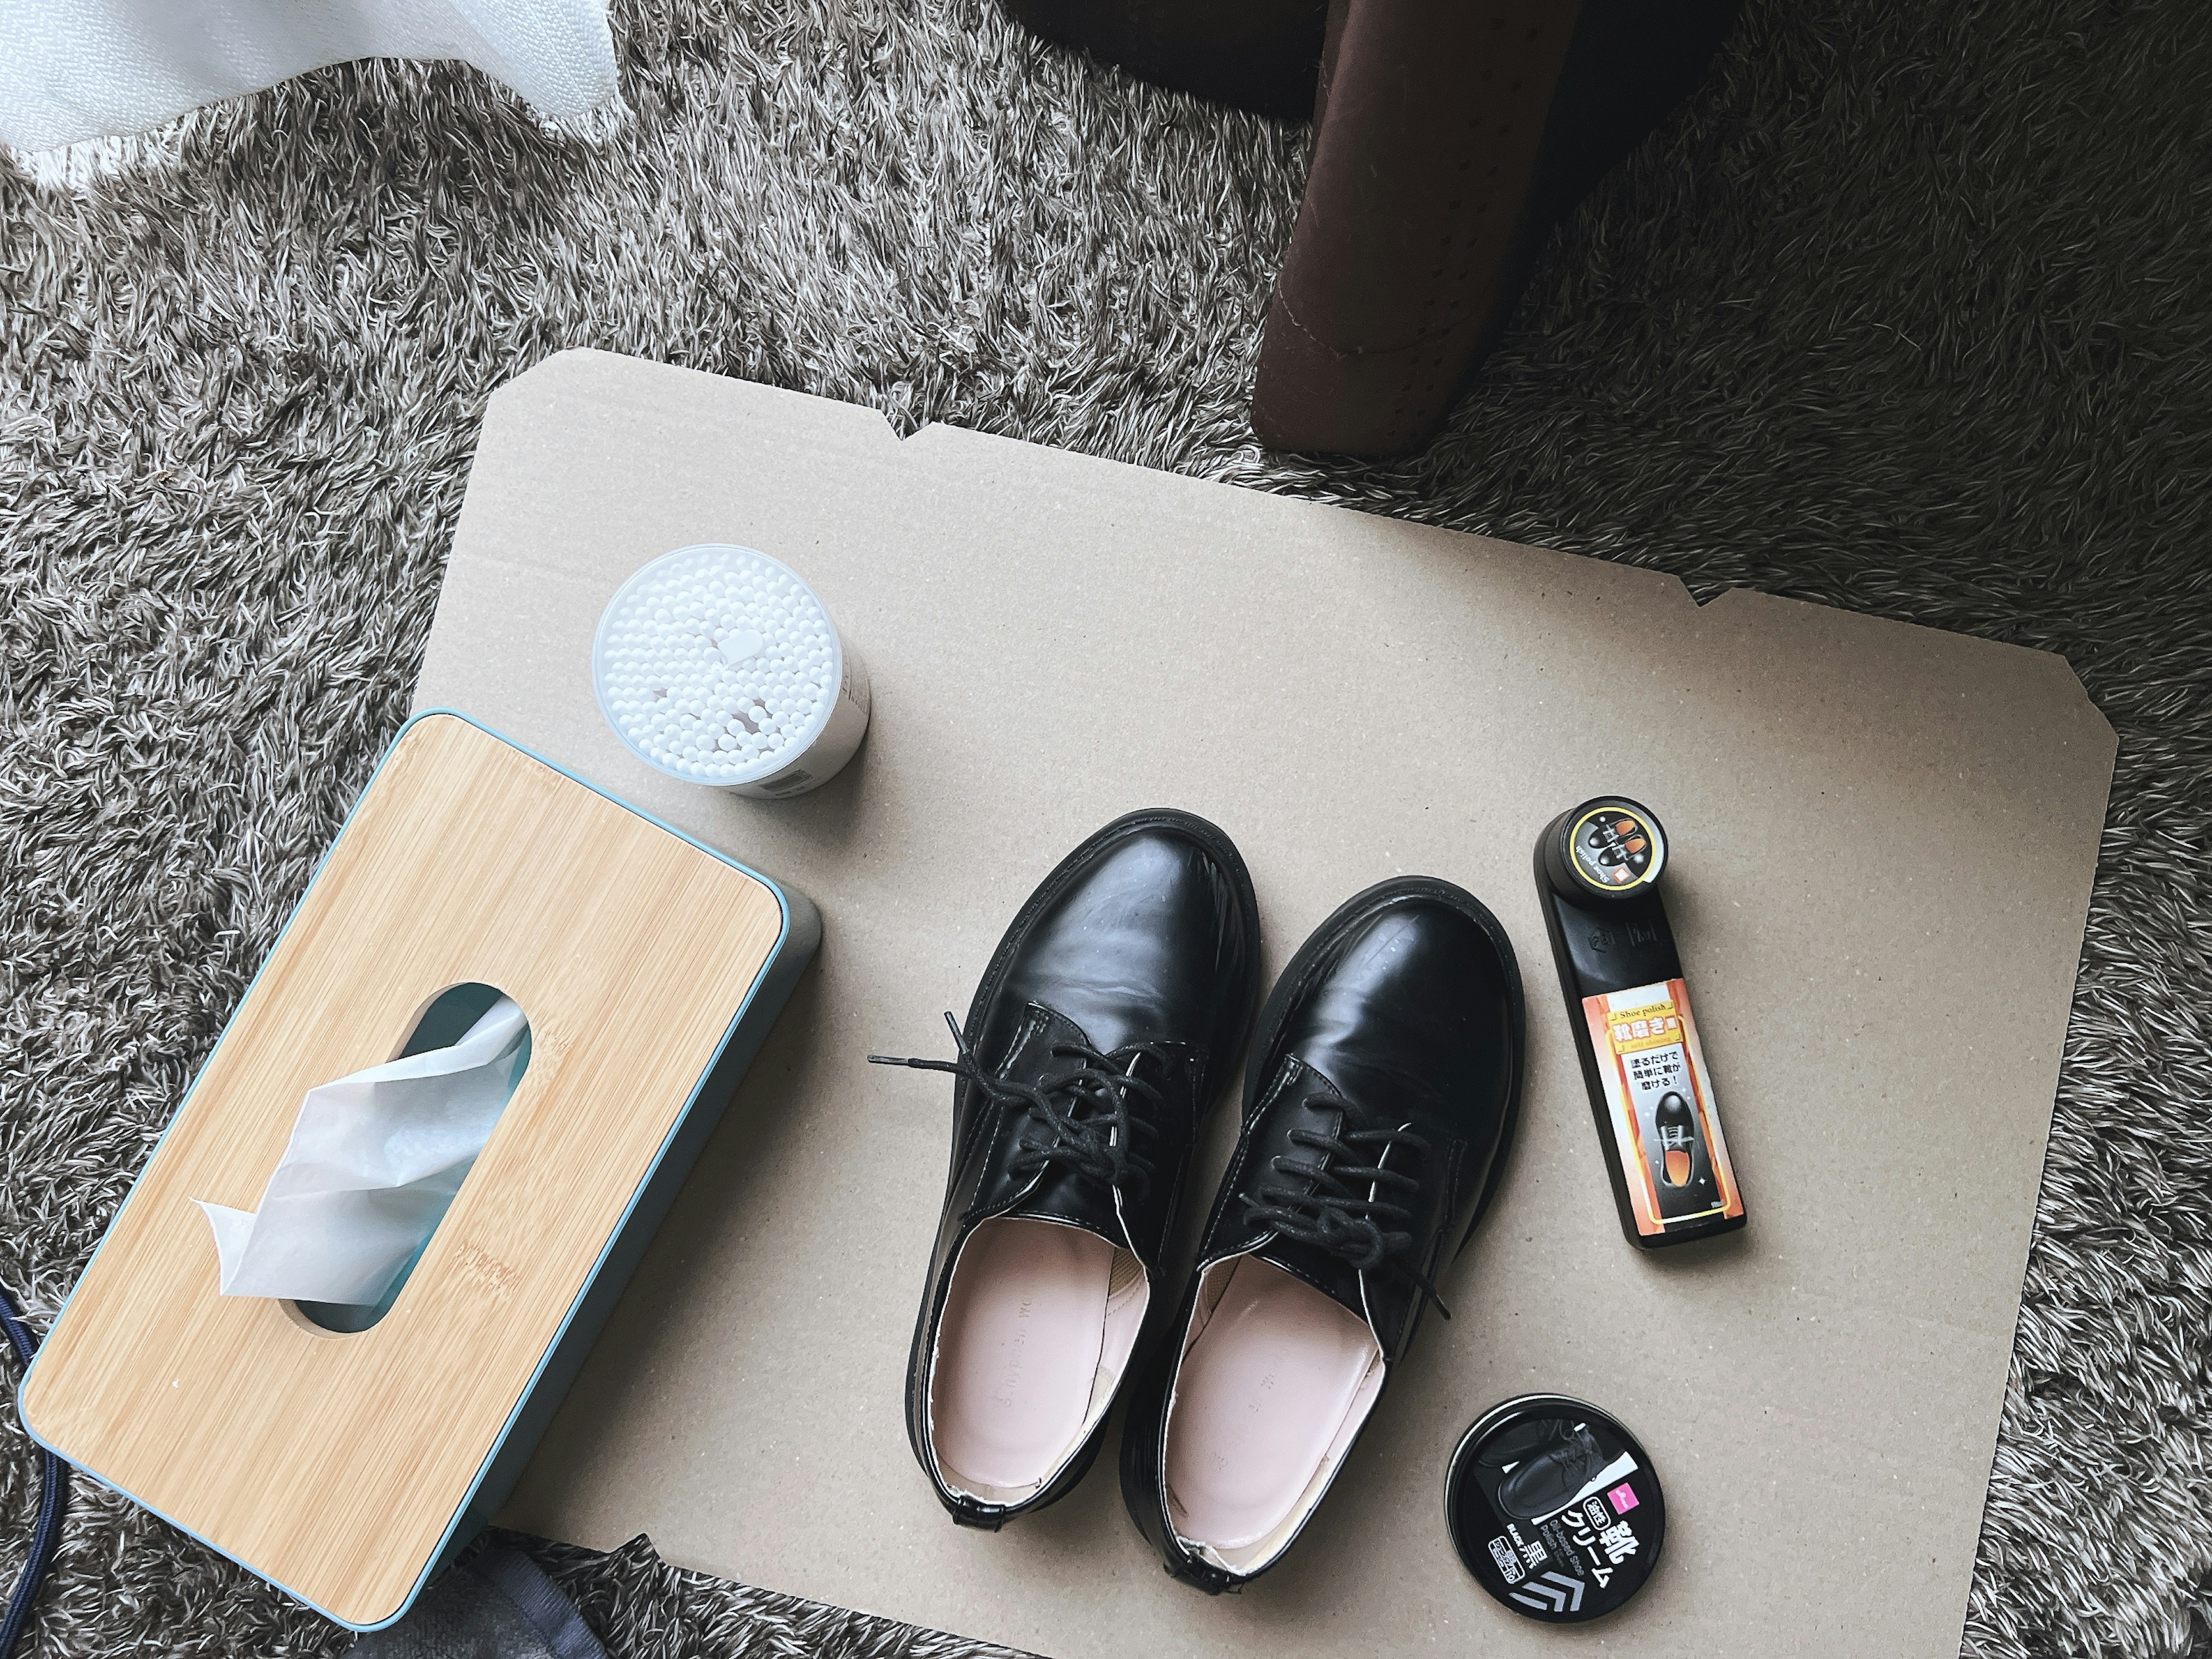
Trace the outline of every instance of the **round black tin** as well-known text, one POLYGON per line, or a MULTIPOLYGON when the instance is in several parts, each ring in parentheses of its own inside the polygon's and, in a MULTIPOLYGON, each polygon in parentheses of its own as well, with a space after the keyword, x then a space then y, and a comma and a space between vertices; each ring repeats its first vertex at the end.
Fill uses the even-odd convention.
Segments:
POLYGON ((1664 1497, 1647 1453, 1618 1420, 1593 1405, 1557 1395, 1532 1395, 1505 1401, 1480 1418, 1463 1436, 1449 1462, 1445 1501, 1449 1533, 1461 1559, 1484 1589, 1516 1613, 1542 1622, 1575 1623, 1602 1617, 1631 1598, 1649 1578, 1660 1556, 1665 1532, 1664 1497))

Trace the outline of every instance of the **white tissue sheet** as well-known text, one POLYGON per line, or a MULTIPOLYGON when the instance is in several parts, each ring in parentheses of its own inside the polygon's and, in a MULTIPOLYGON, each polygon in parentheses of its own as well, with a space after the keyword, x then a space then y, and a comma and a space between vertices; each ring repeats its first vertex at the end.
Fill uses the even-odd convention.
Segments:
POLYGON ((453 1045, 395 1060, 310 1090, 299 1109, 290 1141, 253 1212, 197 1200, 213 1231, 219 1259, 221 1294, 370 1305, 380 1301, 428 1238, 487 1140, 518 1079, 529 1027, 520 1006, 502 996, 453 1045))
POLYGON ((577 122, 619 95, 605 0, 0 0, 0 145, 29 152, 149 130, 197 106, 240 95, 325 64, 371 56, 460 59, 507 85, 549 119, 577 122))

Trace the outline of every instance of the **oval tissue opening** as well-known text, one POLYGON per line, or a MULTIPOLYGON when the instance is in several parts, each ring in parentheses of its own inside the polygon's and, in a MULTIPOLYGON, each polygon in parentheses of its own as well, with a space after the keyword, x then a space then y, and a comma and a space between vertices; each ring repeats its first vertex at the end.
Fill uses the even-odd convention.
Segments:
MULTIPOLYGON (((430 1194, 422 1239, 381 1298, 374 1304, 341 1304, 301 1301, 293 1304, 301 1316, 321 1329, 338 1333, 356 1333, 374 1326, 396 1302, 474 1162, 472 1156, 417 1188, 430 1194)), ((466 982, 447 988, 428 1001, 392 1058, 397 1060, 453 1046, 506 994, 487 983, 466 982)), ((531 1036, 526 1021, 519 1048, 507 1065, 500 1109, 501 1113, 526 1071, 531 1055, 531 1036)))

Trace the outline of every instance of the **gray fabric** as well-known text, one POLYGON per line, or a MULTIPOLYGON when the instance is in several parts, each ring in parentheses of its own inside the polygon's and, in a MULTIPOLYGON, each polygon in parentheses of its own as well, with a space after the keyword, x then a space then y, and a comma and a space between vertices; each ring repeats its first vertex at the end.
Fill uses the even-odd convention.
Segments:
POLYGON ((465 1565, 472 1576, 509 1601, 526 1620, 550 1659, 604 1659, 604 1650, 594 1635, 542 1570, 520 1552, 510 1549, 489 1549, 479 1553, 465 1565))
MULTIPOLYGON (((1153 91, 1040 46, 983 0, 618 0, 613 18, 632 121, 597 144, 548 134, 469 70, 340 67, 195 118, 83 181, 0 162, 0 1216, 3 1275, 42 1323, 59 1304, 404 711, 486 394, 559 346, 595 344, 869 403, 907 429, 928 418, 1667 568, 1706 595, 1733 581, 2066 652, 2121 733, 2120 762, 1968 1620, 1972 1651, 1994 1656, 2180 1655, 2203 1631, 2212 1565, 2212 1060, 2204 1041, 2212 893, 2200 814, 2212 797, 2209 432, 2212 432, 2212 222, 2203 197, 2212 11, 2128 0, 1755 1, 1706 90, 1562 230, 1485 380, 1428 454, 1387 467, 1285 459, 1255 449, 1243 413, 1257 328, 1299 192, 1304 135, 1153 91)), ((41 1654, 325 1655, 349 1639, 187 1539, 86 1485, 37 1625, 41 1654)), ((667 1571, 637 1552, 567 1571, 618 1653, 951 1654, 959 1644, 667 1571)), ((27 1516, 35 1470, 1 1413, 0 1515, 27 1516)))
POLYGON ((605 1659, 604 1647, 554 1583, 529 1558, 513 1549, 494 1548, 454 1565, 425 1591, 412 1608, 395 1624, 361 1637, 351 1650, 355 1659, 605 1659))
POLYGON ((674 1568, 663 1562, 643 1535, 607 1555, 503 1534, 504 1540, 526 1548, 568 1595, 616 1659, 1000 1659, 1009 1651, 674 1568))

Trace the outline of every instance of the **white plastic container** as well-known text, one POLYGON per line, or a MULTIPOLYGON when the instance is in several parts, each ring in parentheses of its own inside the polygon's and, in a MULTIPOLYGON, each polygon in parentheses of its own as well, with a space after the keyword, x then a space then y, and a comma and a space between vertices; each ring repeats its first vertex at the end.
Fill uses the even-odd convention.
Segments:
POLYGON ((844 767, 859 746, 869 722, 870 686, 865 666, 810 586, 782 562, 754 550, 730 544, 699 544, 676 550, 643 566, 618 589, 603 612, 593 641, 592 678, 602 714, 633 754, 670 776, 757 798, 785 799, 818 787, 844 767))

